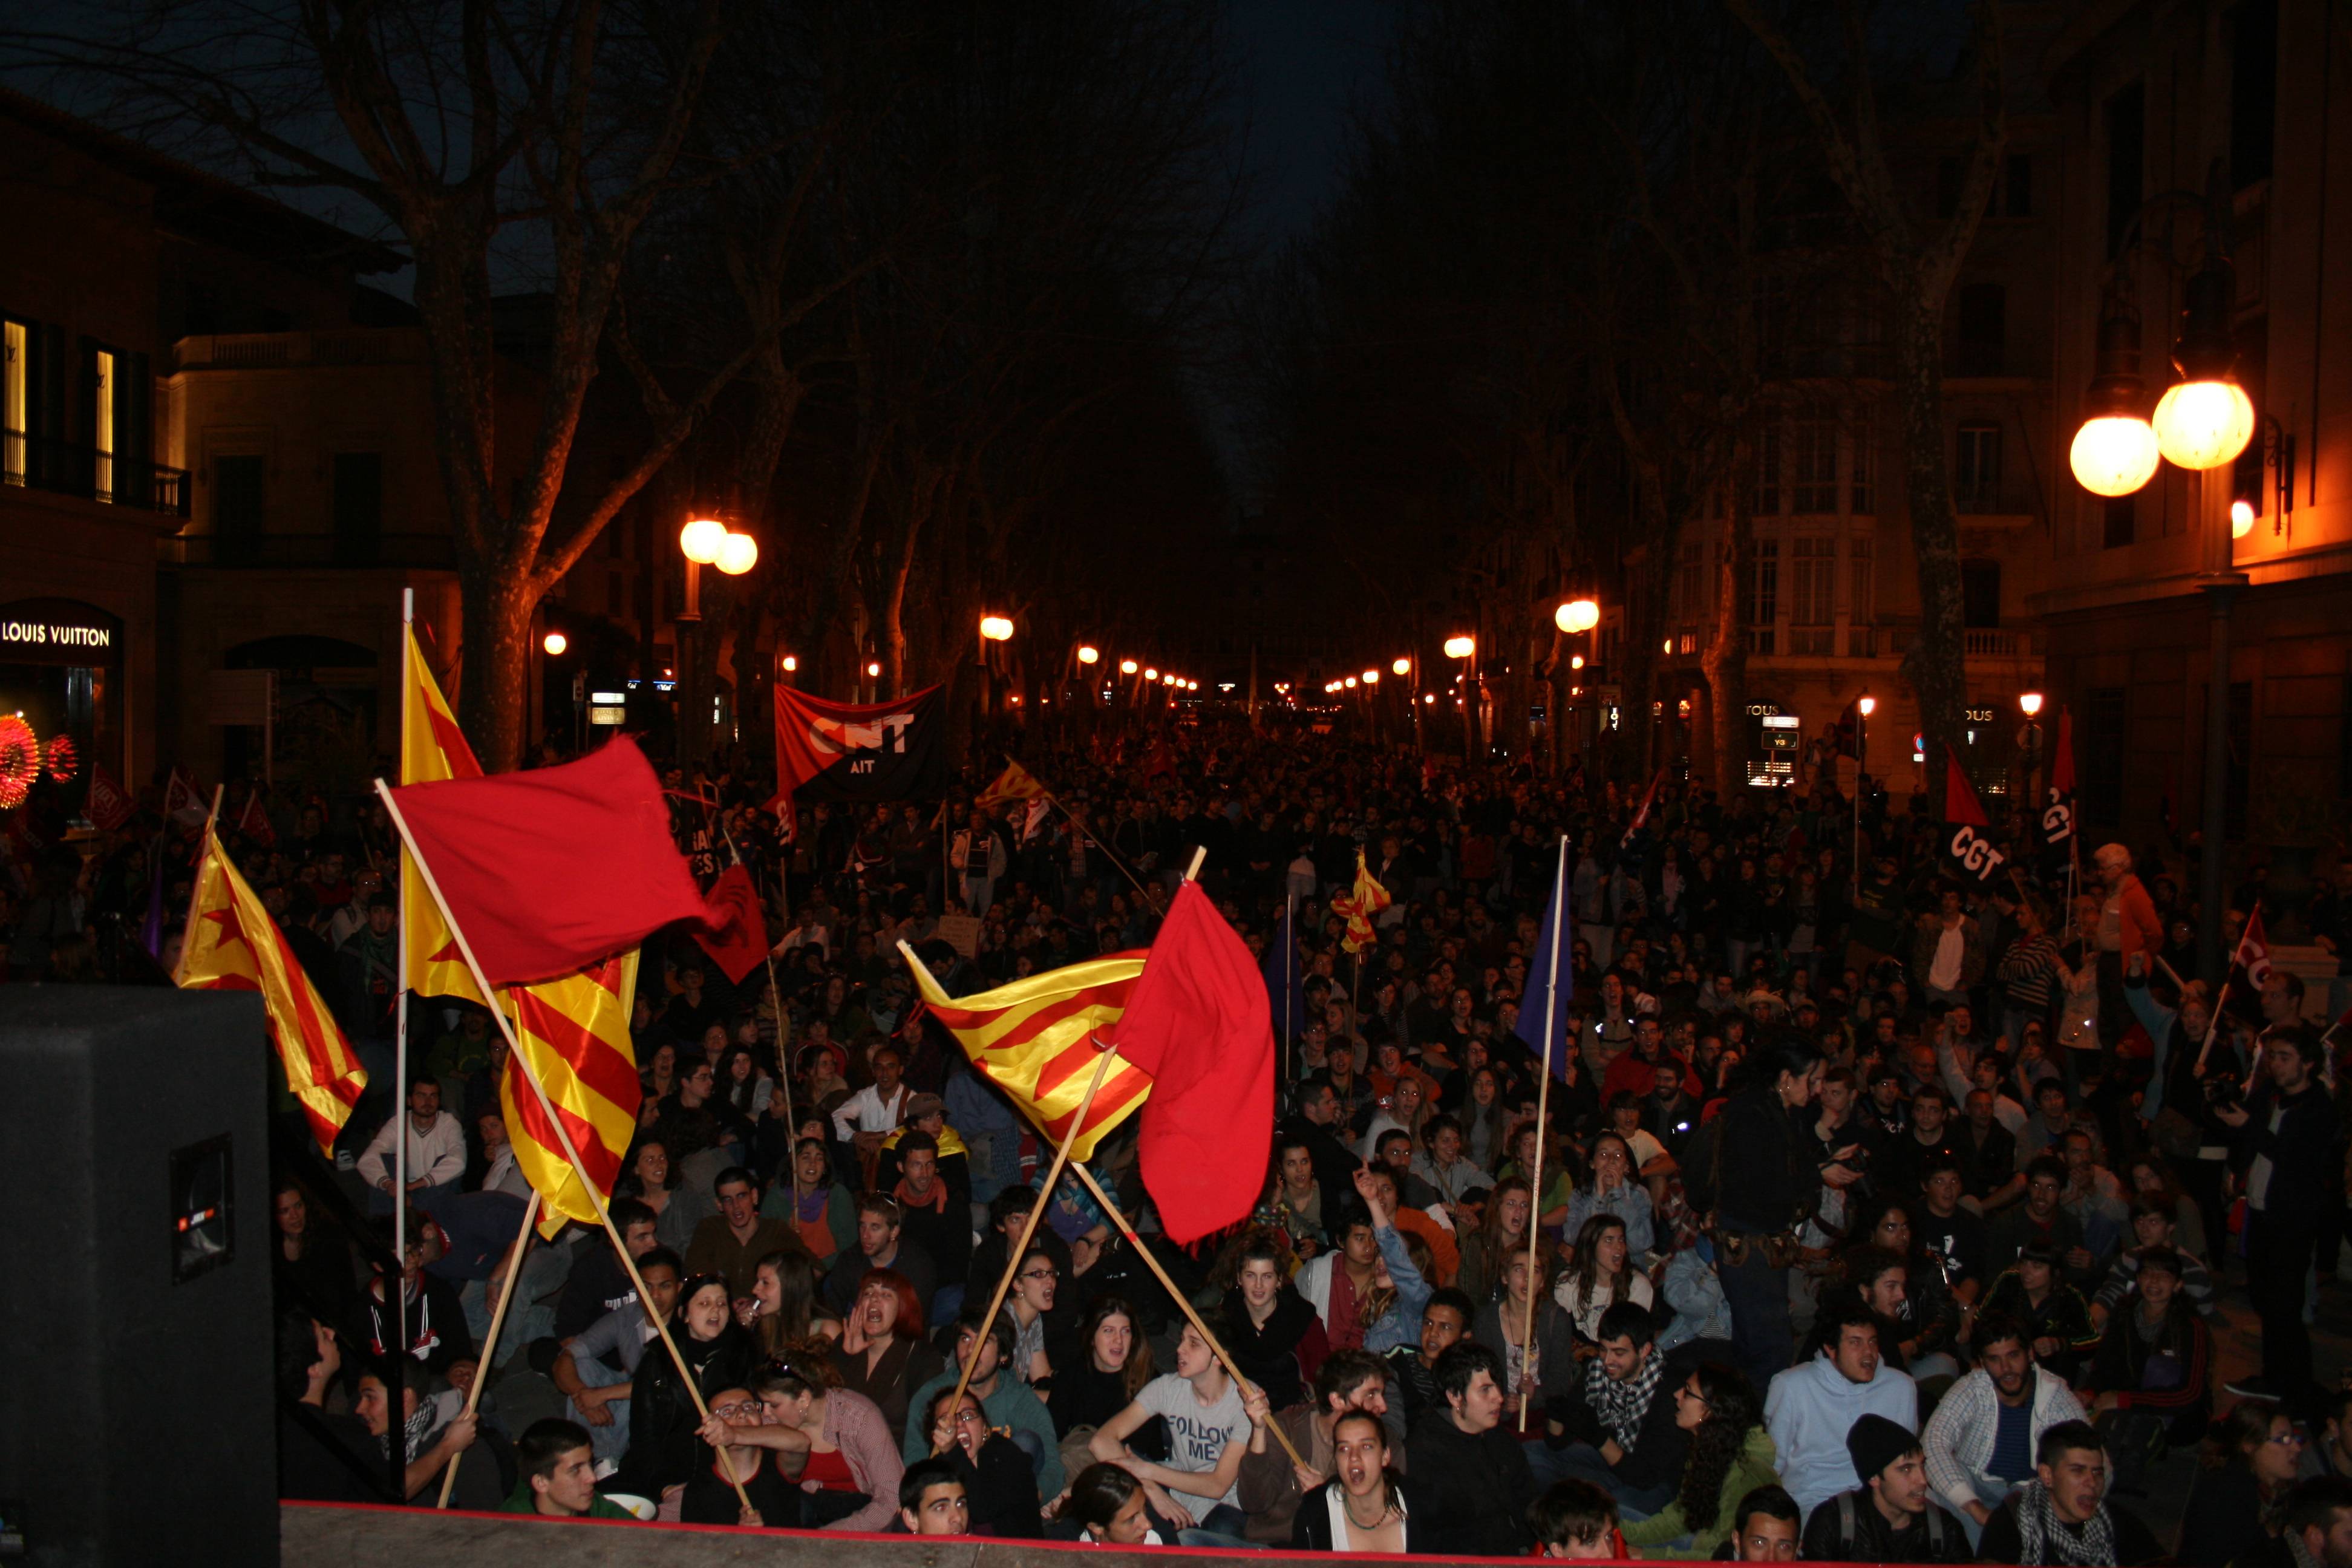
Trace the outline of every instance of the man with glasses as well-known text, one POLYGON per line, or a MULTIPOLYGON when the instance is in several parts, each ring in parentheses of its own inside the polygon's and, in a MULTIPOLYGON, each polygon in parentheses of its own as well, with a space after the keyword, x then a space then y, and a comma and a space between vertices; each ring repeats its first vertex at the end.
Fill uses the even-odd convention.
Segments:
MULTIPOLYGON (((682 1522, 797 1529, 803 1522, 802 1497, 795 1484, 767 1461, 766 1449, 750 1443, 731 1442, 719 1448, 698 1441, 696 1468, 685 1484, 678 1514, 682 1522), (738 1481, 750 1500, 748 1506, 735 1491, 738 1481)), ((733 1430, 772 1424, 761 1403, 748 1388, 730 1387, 713 1393, 708 1401, 710 1414, 733 1430)))

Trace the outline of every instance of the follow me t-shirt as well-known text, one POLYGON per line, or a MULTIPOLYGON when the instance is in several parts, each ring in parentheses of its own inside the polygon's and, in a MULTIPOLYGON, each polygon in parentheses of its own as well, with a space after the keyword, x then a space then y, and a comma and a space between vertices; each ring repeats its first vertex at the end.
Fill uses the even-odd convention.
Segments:
MULTIPOLYGON (((1204 1407, 1188 1379, 1172 1373, 1152 1379, 1138 1395, 1138 1403, 1146 1410, 1164 1418, 1169 1435, 1168 1468, 1204 1473, 1214 1469, 1228 1443, 1249 1441, 1249 1423, 1240 1395, 1229 1378, 1222 1399, 1204 1407)), ((1198 1518, 1221 1502, 1238 1508, 1237 1483, 1220 1495, 1203 1495, 1170 1488, 1171 1495, 1198 1518)))

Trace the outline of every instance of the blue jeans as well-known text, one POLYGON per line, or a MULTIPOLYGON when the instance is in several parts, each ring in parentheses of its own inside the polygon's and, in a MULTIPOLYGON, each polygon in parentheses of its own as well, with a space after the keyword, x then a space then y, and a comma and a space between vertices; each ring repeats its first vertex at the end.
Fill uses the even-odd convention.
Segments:
POLYGON ((1732 1316, 1734 1355, 1754 1389, 1767 1389, 1772 1377, 1790 1365, 1795 1347, 1788 1301, 1788 1269, 1768 1267, 1760 1237, 1748 1236, 1744 1260, 1734 1266, 1718 1248, 1717 1276, 1732 1316))

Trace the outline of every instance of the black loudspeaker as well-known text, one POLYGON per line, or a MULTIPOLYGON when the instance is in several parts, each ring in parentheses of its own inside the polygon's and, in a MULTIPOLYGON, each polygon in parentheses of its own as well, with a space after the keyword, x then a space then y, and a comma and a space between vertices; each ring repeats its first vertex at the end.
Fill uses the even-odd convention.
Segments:
POLYGON ((77 985, 0 986, 0 1564, 22 1560, 48 1568, 119 1568, 184 1561, 273 1566, 278 1563, 265 1024, 258 994, 77 985))

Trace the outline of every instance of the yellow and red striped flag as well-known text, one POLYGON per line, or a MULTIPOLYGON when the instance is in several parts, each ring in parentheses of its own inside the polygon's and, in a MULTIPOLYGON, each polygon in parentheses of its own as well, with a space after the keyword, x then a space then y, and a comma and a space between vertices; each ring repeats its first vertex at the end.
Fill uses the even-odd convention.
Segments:
MULTIPOLYGON (((404 628, 406 673, 403 708, 400 782, 404 784, 481 777, 483 771, 426 665, 412 627, 404 628)), ((404 847, 401 858, 400 916, 402 939, 406 950, 406 979, 409 989, 421 995, 450 996, 486 1005, 425 881, 404 847)))
MULTIPOLYGON (((634 948, 562 979, 504 990, 503 1004, 520 1041, 602 1197, 607 1200, 637 1124, 641 1089, 628 1026, 640 952, 634 948)), ((499 1088, 501 1106, 518 1165, 545 1202, 540 1231, 551 1240, 569 1219, 596 1226, 598 1215, 516 1060, 509 1059, 499 1088)))
POLYGON ((1332 898, 1329 910, 1343 916, 1348 923, 1341 943, 1344 950, 1354 954, 1377 942, 1378 935, 1371 917, 1391 906, 1391 895, 1368 870, 1363 851, 1359 847, 1355 878, 1351 893, 1332 898))
MULTIPOLYGON (((901 948, 930 1013, 953 1035, 975 1068, 1030 1113, 1044 1135, 1059 1144, 1084 1098, 1099 1056, 1089 1037, 1122 1017, 1129 996, 1145 965, 1142 952, 1124 953, 1047 971, 983 993, 951 1001, 919 958, 901 948)), ((1106 1073, 1071 1156, 1081 1161, 1090 1158, 1097 1141, 1139 1107, 1151 1089, 1151 1077, 1120 1058, 1106 1073)))
POLYGON ((215 832, 208 828, 174 982, 181 988, 258 991, 263 996, 269 1028, 290 1090, 301 1106, 321 1150, 330 1152, 368 1079, 321 995, 296 958, 287 939, 221 847, 215 832))
POLYGON ((1008 758, 1005 771, 977 797, 975 804, 980 809, 985 810, 1003 802, 1040 798, 1045 794, 1044 786, 1015 761, 1008 758))

